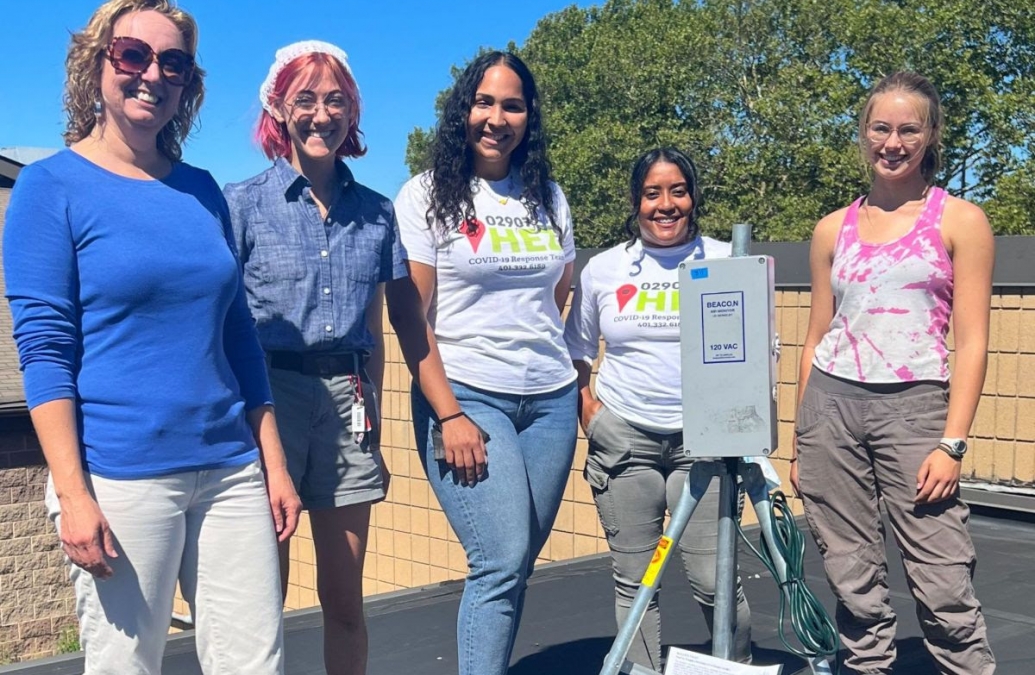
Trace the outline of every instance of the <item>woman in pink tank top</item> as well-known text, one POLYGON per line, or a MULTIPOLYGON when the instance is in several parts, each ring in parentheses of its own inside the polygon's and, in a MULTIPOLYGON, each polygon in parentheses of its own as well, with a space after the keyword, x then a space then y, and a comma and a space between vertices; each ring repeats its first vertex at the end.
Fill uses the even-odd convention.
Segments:
POLYGON ((811 242, 812 302, 800 369, 791 480, 804 502, 806 515, 837 601, 837 621, 850 673, 890 673, 895 659, 895 616, 889 600, 884 533, 878 500, 882 501, 901 554, 927 646, 941 673, 991 674, 996 669, 983 616, 971 583, 976 560, 966 524, 970 510, 959 498, 960 467, 985 377, 994 241, 982 209, 933 186, 940 166, 941 106, 932 83, 917 74, 901 72, 885 77, 871 92, 860 115, 859 146, 872 180, 869 192, 854 203, 821 219, 811 242), (950 378, 947 339, 951 318, 956 361, 950 378))

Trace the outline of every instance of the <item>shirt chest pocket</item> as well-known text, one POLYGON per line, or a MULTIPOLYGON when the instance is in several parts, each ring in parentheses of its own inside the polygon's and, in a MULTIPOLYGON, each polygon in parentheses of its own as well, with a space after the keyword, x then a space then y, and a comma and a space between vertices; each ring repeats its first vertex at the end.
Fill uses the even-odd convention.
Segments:
POLYGON ((263 282, 270 283, 285 281, 297 281, 303 279, 306 273, 306 263, 301 240, 298 235, 289 234, 284 236, 257 235, 249 264, 263 282))
POLYGON ((345 265, 345 273, 351 280, 365 284, 378 282, 381 264, 381 253, 382 239, 383 229, 368 225, 364 230, 370 230, 369 235, 366 231, 358 233, 352 242, 351 250, 345 265))

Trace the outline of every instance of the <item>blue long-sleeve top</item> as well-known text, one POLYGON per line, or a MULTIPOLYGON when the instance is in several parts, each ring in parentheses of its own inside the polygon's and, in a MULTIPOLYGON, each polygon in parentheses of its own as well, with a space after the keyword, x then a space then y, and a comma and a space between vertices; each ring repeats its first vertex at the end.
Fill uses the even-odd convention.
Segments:
POLYGON ((23 169, 11 195, 4 231, 3 254, 6 283, 29 409, 56 399, 74 400, 83 457, 87 471, 108 478, 139 478, 240 465, 256 460, 258 452, 245 412, 272 402, 263 354, 247 304, 239 266, 234 255, 228 210, 218 186, 208 173, 178 161, 164 180, 134 180, 107 171, 68 149, 23 169))

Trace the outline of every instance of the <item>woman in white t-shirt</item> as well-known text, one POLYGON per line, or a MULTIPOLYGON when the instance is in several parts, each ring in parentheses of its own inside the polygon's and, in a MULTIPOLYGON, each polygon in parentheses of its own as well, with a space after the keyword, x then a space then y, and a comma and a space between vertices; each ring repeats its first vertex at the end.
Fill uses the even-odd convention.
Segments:
POLYGON ((574 255, 571 217, 563 194, 550 177, 541 122, 540 102, 532 75, 521 60, 509 53, 493 52, 476 58, 458 79, 447 100, 432 145, 433 169, 406 182, 394 203, 411 279, 388 284, 389 314, 415 382, 411 393, 417 448, 433 489, 468 556, 469 572, 457 621, 460 675, 502 675, 506 672, 518 626, 528 576, 554 522, 573 458, 577 430, 575 374, 563 338, 561 314, 570 286, 574 255))
MULTIPOLYGON (((580 421, 590 444, 585 471, 612 554, 618 624, 623 624, 645 571, 662 534, 665 514, 676 506, 693 460, 683 455, 677 265, 684 260, 730 256, 731 245, 700 235, 697 218, 702 200, 694 164, 683 152, 673 148, 659 148, 646 153, 634 165, 631 181, 631 212, 625 224, 630 240, 592 258, 582 272, 564 334, 578 375, 580 421), (600 337, 606 343, 593 394, 590 385, 591 368, 598 355, 600 337)), ((701 499, 679 544, 692 590, 711 628, 714 603, 718 512, 718 481, 701 499)), ((628 653, 628 660, 661 672, 660 617, 656 593, 628 653)), ((733 659, 750 662, 750 610, 738 582, 737 597, 737 623, 733 659)))

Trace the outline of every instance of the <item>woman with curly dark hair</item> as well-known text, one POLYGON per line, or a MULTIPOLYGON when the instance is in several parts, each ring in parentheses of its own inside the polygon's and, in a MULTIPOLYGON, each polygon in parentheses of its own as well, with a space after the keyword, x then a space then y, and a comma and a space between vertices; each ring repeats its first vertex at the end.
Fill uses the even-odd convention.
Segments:
POLYGON ((564 343, 561 314, 570 286, 574 256, 571 216, 563 193, 550 179, 538 92, 528 67, 514 54, 491 52, 476 58, 461 75, 449 95, 433 141, 433 169, 406 183, 394 203, 411 278, 388 284, 389 313, 415 381, 412 391, 413 416, 418 448, 431 485, 468 557, 469 571, 458 619, 459 672, 463 675, 501 675, 506 672, 520 618, 527 578, 548 536, 561 501, 573 457, 577 430, 575 372, 564 343))

